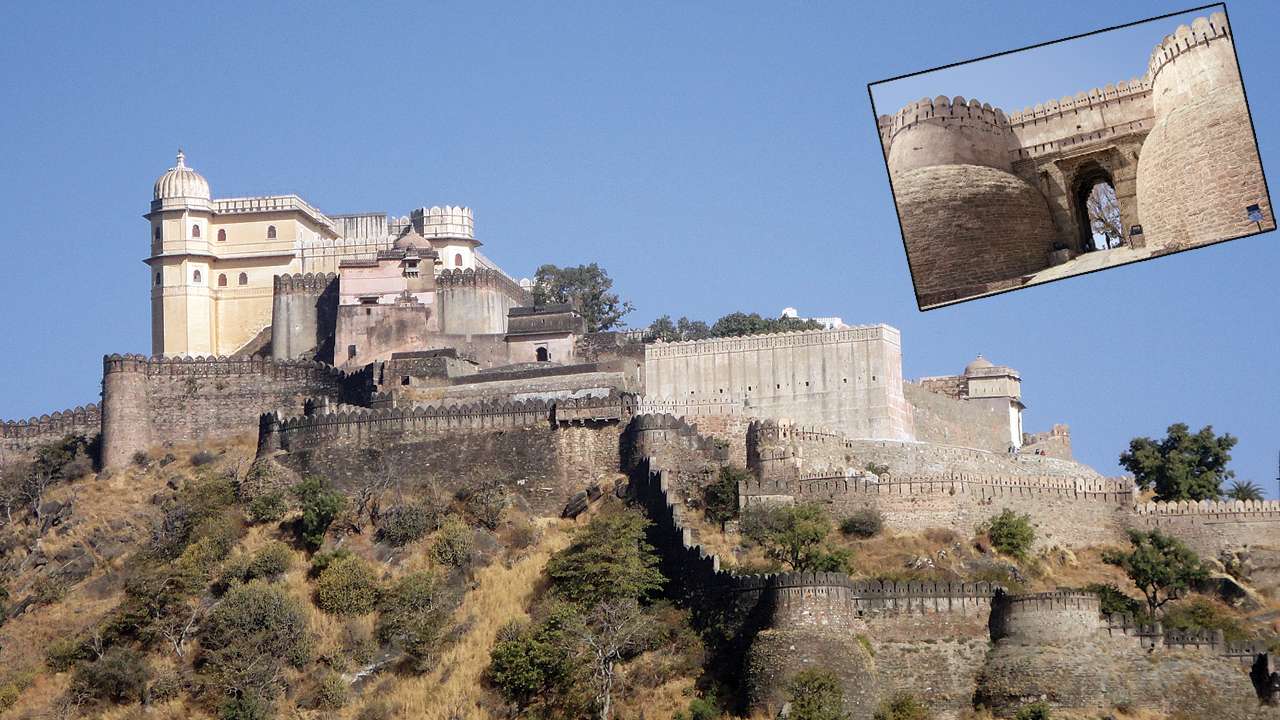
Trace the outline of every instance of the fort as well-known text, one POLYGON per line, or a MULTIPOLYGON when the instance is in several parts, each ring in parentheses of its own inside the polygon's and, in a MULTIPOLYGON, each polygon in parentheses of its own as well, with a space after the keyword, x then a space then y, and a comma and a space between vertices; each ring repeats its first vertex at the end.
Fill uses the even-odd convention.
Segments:
POLYGON ((1102 182, 1114 189, 1123 240, 1144 257, 1238 237, 1275 227, 1226 15, 1218 12, 1178 28, 1150 52, 1146 75, 1011 112, 965 97, 921 99, 877 120, 919 302, 923 308, 1026 283, 1039 271, 1096 249, 1085 199, 1102 182), (1250 219, 1250 206, 1257 207, 1262 221, 1250 219))
MULTIPOLYGON (((636 332, 592 331, 573 305, 535 304, 528 283, 515 280, 480 252, 473 210, 455 206, 424 208, 405 214, 326 215, 295 195, 217 200, 182 154, 156 183, 151 206, 152 354, 105 355, 100 403, 0 425, 0 465, 30 461, 43 445, 77 434, 96 442, 106 474, 174 447, 240 439, 256 443, 258 461, 293 476, 317 476, 352 494, 384 483, 403 493, 456 493, 497 481, 534 516, 575 518, 608 491, 644 507, 673 594, 693 611, 721 618, 742 666, 733 668, 752 710, 775 712, 795 671, 820 664, 837 672, 852 718, 868 720, 881 699, 908 689, 947 720, 980 703, 1007 718, 1028 698, 1083 712, 1126 706, 1231 719, 1265 717, 1280 681, 1267 648, 1228 644, 1220 635, 1189 635, 1101 613, 1098 596, 1076 590, 1018 594, 993 582, 890 581, 829 572, 747 574, 704 547, 694 518, 701 491, 720 466, 743 466, 739 508, 815 501, 836 517, 874 508, 894 533, 944 530, 964 538, 1004 508, 1029 516, 1039 549, 1080 549, 1122 544, 1129 529, 1162 529, 1209 558, 1244 548, 1280 548, 1280 502, 1147 503, 1130 477, 1106 477, 1074 459, 1068 426, 1026 431, 1021 372, 978 355, 955 374, 903 378, 901 332, 885 323, 683 342, 645 342, 636 332), (1186 698, 1169 688, 1212 687, 1186 698)), ((1034 218, 989 214, 1027 224, 1008 233, 1043 243, 1025 257, 1030 268, 1076 231, 1072 195, 1044 195, 1056 183, 1072 186, 1079 152, 1105 168, 1153 243, 1199 241, 1205 232, 1186 217, 1144 209, 1144 193, 1158 192, 1122 148, 1145 142, 1142 157, 1159 163, 1160 143, 1185 143, 1206 98, 1239 90, 1217 84, 1231 37, 1216 15, 1170 37, 1142 79, 1013 115, 965 101, 925 101, 881 122, 899 201, 929 187, 992 188, 1041 213, 1034 218)), ((1229 116, 1211 132, 1236 132, 1243 116, 1229 116)))

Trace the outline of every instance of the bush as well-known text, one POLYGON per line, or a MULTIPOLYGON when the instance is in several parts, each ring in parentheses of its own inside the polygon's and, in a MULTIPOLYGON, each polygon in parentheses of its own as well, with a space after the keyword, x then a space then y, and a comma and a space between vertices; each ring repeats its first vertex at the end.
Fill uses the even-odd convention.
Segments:
POLYGON ((847 720, 848 716, 843 711, 843 691, 836 676, 828 670, 815 668, 799 671, 787 685, 787 692, 791 705, 789 720, 847 720))
POLYGON ((1007 508, 990 520, 987 528, 987 532, 994 547, 1000 552, 1020 559, 1025 558, 1027 553, 1031 548, 1035 538, 1035 533, 1030 521, 1029 515, 1020 515, 1007 508))
POLYGON ((49 605, 59 602, 66 597, 69 590, 67 582, 49 575, 41 575, 36 578, 31 587, 33 602, 39 606, 49 605))
POLYGON ((299 527, 302 540, 310 549, 316 549, 321 546, 329 526, 345 507, 346 503, 345 497, 339 493, 326 487, 322 480, 311 476, 294 486, 293 492, 300 501, 303 513, 299 527))
POLYGON ((367 562, 355 557, 348 557, 331 564, 320 573, 314 593, 315 605, 326 613, 337 615, 356 615, 371 612, 377 604, 379 593, 379 584, 373 568, 367 562))
POLYGON ((1104 615, 1118 614, 1133 616, 1138 616, 1142 611, 1142 603, 1126 595, 1114 584, 1106 583, 1092 583, 1082 588, 1086 591, 1099 595, 1101 610, 1104 615))
POLYGON ((275 579, 289 570, 293 566, 294 558, 293 552, 288 545, 277 541, 268 544, 257 551, 252 557, 247 569, 246 580, 261 579, 275 579))
POLYGON ((840 530, 843 534, 863 538, 870 538, 880 533, 883 528, 883 517, 878 510, 871 508, 861 508, 842 520, 840 524, 840 530))
POLYGON ((460 498, 468 515, 479 525, 492 530, 497 528, 500 522, 502 513, 508 503, 507 489, 499 482, 495 481, 488 481, 477 487, 460 494, 460 498))
POLYGON ((850 554, 849 550, 831 549, 826 542, 833 524, 824 509, 815 502, 795 505, 766 506, 748 509, 742 516, 741 528, 744 535, 762 546, 770 559, 784 563, 793 571, 840 571, 846 568, 850 554))
POLYGON ((419 539, 440 526, 438 514, 424 505, 415 503, 395 505, 382 515, 378 532, 379 540, 395 547, 401 547, 419 539))
POLYGON ((455 567, 460 567, 464 565, 470 560, 473 542, 473 534, 471 529, 466 523, 456 516, 450 516, 443 524, 431 547, 433 557, 442 564, 455 567))
POLYGON ((1046 702, 1039 701, 1019 708, 1015 716, 1015 720, 1051 720, 1050 708, 1046 702))
POLYGON ((82 693, 95 699, 121 703, 142 701, 150 673, 144 657, 129 647, 118 646, 109 648, 96 662, 78 664, 72 679, 73 692, 82 693))
POLYGON ((132 464, 140 468, 147 468, 151 462, 150 456, 144 451, 139 450, 134 452, 131 457, 132 464))
POLYGON ((722 525, 739 516, 739 500, 738 493, 739 483, 750 479, 750 474, 745 469, 734 466, 721 466, 716 479, 701 490, 705 517, 709 521, 722 525))
POLYGON ((432 573, 418 572, 401 577, 384 596, 379 603, 380 612, 376 625, 376 633, 380 641, 403 651, 409 660, 410 669, 421 672, 428 669, 435 650, 440 641, 450 611, 432 573))
POLYGON ((689 720, 716 720, 721 717, 721 712, 718 706, 714 695, 710 694, 705 697, 694 698, 690 703, 688 716, 689 720))
POLYGON ((335 672, 328 671, 322 673, 316 682, 312 695, 312 703, 317 709, 334 710, 342 708, 348 703, 350 689, 346 681, 335 672))
POLYGON ((496 643, 491 651, 488 678, 507 701, 523 709, 539 704, 550 705, 567 697, 585 681, 568 629, 581 623, 571 605, 550 605, 548 616, 536 625, 514 622, 505 626, 499 631, 496 643))
POLYGON ((1205 597, 1195 597, 1190 599, 1179 601, 1167 607, 1162 618, 1162 622, 1165 628, 1181 631, 1222 631, 1225 641, 1235 643, 1248 639, 1248 634, 1238 618, 1229 613, 1225 608, 1205 597))
POLYGON ((279 521, 287 511, 287 502, 282 492, 270 492, 253 498, 249 503, 247 509, 248 516, 251 522, 257 524, 279 521))
POLYGON ((398 708, 385 700, 379 699, 373 699, 368 701, 356 716, 356 720, 392 720, 397 716, 398 708))
POLYGON ((928 720, 932 717, 926 706, 918 700, 914 695, 904 692, 899 692, 882 702, 874 714, 874 720, 928 720))
POLYGON ((282 589, 258 581, 231 588, 223 600, 210 611, 200 631, 201 661, 200 669, 203 685, 231 695, 219 710, 223 718, 266 718, 271 716, 271 702, 281 690, 281 673, 286 665, 300 668, 310 660, 313 641, 308 629, 306 610, 282 589))
POLYGON ((626 599, 641 599, 657 593, 663 586, 665 579, 657 568, 658 560, 655 550, 646 540, 646 530, 651 523, 645 516, 633 510, 613 509, 594 516, 587 525, 578 531, 569 547, 556 553, 547 563, 546 572, 551 580, 553 590, 562 598, 588 607, 605 600, 626 599))
POLYGON ((309 573, 309 577, 314 578, 319 577, 320 574, 331 565, 348 558, 353 557, 351 552, 346 547, 341 547, 328 551, 321 551, 316 553, 312 556, 309 573))
POLYGON ((210 464, 217 459, 217 455, 211 451, 205 450, 200 450, 193 454, 190 459, 191 466, 198 467, 210 464))
POLYGON ((870 462, 866 464, 865 469, 869 472, 877 476, 884 476, 890 474, 890 467, 886 464, 878 464, 874 462, 870 462))

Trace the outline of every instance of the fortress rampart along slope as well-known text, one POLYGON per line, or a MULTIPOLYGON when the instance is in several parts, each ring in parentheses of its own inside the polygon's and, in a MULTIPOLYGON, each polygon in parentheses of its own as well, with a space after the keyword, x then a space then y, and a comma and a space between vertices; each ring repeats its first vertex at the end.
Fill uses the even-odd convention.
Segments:
POLYGON ((944 96, 916 101, 877 121, 917 292, 923 307, 1019 284, 1024 277, 1095 247, 1084 202, 1095 185, 1105 182, 1114 188, 1125 242, 1155 252, 1168 252, 1275 228, 1235 54, 1234 41, 1225 13, 1216 13, 1179 27, 1150 52, 1146 75, 1008 113, 977 100, 944 96), (1245 208, 1257 205, 1262 222, 1251 220, 1245 208))

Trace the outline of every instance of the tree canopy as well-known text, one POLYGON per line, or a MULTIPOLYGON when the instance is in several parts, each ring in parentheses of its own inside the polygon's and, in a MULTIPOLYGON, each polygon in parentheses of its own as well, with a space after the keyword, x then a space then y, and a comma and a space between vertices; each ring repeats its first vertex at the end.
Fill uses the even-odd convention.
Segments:
POLYGON ((547 564, 547 572, 556 593, 567 600, 585 606, 616 599, 643 599, 657 592, 663 586, 664 578, 657 568, 658 560, 654 549, 644 538, 649 522, 642 514, 631 510, 617 509, 597 515, 578 532, 570 546, 553 556, 547 564))
POLYGON ((544 264, 536 271, 532 293, 536 305, 559 303, 568 303, 585 319, 588 332, 597 332, 623 327, 622 318, 634 309, 630 301, 624 301, 615 293, 611 292, 613 282, 606 271, 595 263, 561 268, 552 264, 544 264))
POLYGON ((1147 437, 1139 437, 1131 440, 1129 450, 1121 454, 1118 462, 1134 475, 1136 483, 1143 489, 1154 488, 1158 499, 1166 501, 1217 499, 1222 495, 1222 482, 1234 477, 1234 472, 1225 469, 1231 458, 1230 451, 1237 442, 1237 438, 1227 433, 1217 437, 1209 425, 1193 435, 1185 423, 1175 423, 1168 428, 1166 437, 1158 441, 1147 437))
POLYGON ((702 321, 694 321, 684 316, 674 323, 668 314, 655 319, 646 330, 645 337, 646 342, 661 341, 668 342, 697 340, 718 337, 728 337, 807 330, 823 329, 823 324, 817 321, 786 316, 775 318, 766 318, 757 313, 734 312, 723 316, 710 326, 702 321))
POLYGON ((1166 603, 1189 590, 1192 584, 1207 577, 1207 571, 1196 554, 1178 539, 1167 535, 1157 530, 1147 532, 1130 530, 1128 536, 1132 547, 1129 552, 1109 551, 1102 556, 1105 562, 1122 568, 1146 598, 1149 612, 1153 615, 1166 603))
POLYGON ((766 555, 797 572, 814 571, 846 571, 851 556, 848 550, 832 547, 826 542, 834 524, 822 507, 815 503, 771 507, 755 507, 744 513, 741 524, 744 535, 763 546, 766 555))

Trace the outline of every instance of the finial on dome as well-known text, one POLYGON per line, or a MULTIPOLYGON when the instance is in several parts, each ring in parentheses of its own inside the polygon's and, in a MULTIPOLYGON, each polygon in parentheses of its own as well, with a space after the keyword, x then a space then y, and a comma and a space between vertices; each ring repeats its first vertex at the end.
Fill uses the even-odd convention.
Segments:
POLYGON ((177 167, 182 168, 186 168, 185 161, 185 155, 181 147, 179 147, 176 158, 177 160, 177 167))

